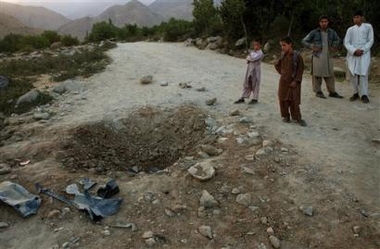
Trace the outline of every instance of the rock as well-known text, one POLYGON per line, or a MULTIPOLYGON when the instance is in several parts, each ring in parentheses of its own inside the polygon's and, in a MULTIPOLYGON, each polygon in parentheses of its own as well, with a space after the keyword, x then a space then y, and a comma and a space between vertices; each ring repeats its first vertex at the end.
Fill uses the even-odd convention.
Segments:
POLYGON ((201 88, 197 88, 196 91, 201 92, 207 91, 206 90, 206 88, 204 87, 199 87, 201 88))
POLYGON ((258 245, 257 249, 267 249, 266 245, 264 243, 260 243, 262 244, 258 245))
POLYGON ((281 147, 281 152, 286 153, 289 151, 287 148, 283 147, 281 147))
POLYGON ((241 38, 235 42, 235 47, 241 47, 245 45, 247 40, 244 36, 243 38, 241 38))
POLYGON ((9 224, 6 222, 0 222, 0 229, 9 227, 9 224))
POLYGON ((63 43, 58 41, 59 42, 55 42, 51 44, 50 48, 54 50, 57 49, 61 48, 63 45, 63 43))
POLYGON ((7 174, 12 172, 12 171, 11 167, 7 164, 3 163, 0 163, 0 175, 2 175, 7 174))
POLYGON ((211 98, 213 99, 209 99, 205 101, 206 105, 211 106, 211 105, 215 105, 215 104, 217 100, 217 98, 211 98))
POLYGON ((203 225, 198 228, 199 233, 206 237, 210 239, 214 239, 213 238, 212 230, 210 226, 203 225))
POLYGON ((51 210, 47 216, 48 219, 54 219, 59 218, 61 214, 60 210, 52 210, 52 212, 51 210))
POLYGON ((301 205, 299 208, 300 211, 304 214, 309 216, 313 216, 313 207, 311 206, 307 206, 301 205))
POLYGON ((9 79, 6 77, 2 75, 0 75, 0 90, 5 90, 9 85, 9 79))
POLYGON ((206 153, 202 151, 199 151, 197 154, 199 158, 206 159, 211 157, 206 153))
POLYGON ((248 207, 251 203, 252 199, 251 194, 247 193, 245 194, 239 194, 236 198, 236 202, 244 206, 248 207))
POLYGON ((111 235, 110 231, 106 229, 107 230, 102 231, 101 235, 102 234, 104 236, 110 236, 111 235))
POLYGON ((218 200, 217 202, 214 197, 205 190, 203 190, 202 193, 202 195, 200 199, 200 205, 204 206, 206 208, 210 208, 219 206, 218 200))
POLYGON ((145 240, 145 242, 149 247, 150 245, 150 247, 155 245, 157 243, 155 239, 153 238, 149 238, 145 240))
POLYGON ((266 217, 261 217, 260 219, 261 223, 266 225, 268 222, 268 218, 266 217))
POLYGON ((256 131, 252 131, 248 133, 248 137, 251 138, 256 138, 260 137, 260 134, 256 131))
POLYGON ((143 233, 142 238, 145 239, 153 238, 154 235, 152 231, 147 231, 143 233))
POLYGON ((268 147, 272 145, 272 142, 269 140, 263 140, 262 143, 263 148, 264 147, 268 147))
POLYGON ((81 84, 71 79, 70 79, 68 80, 67 80, 54 87, 52 90, 55 93, 62 94, 67 92, 76 93, 80 93, 84 91, 85 89, 81 84))
POLYGON ((167 208, 165 208, 165 214, 170 217, 176 216, 175 215, 175 214, 171 209, 167 208))
POLYGON ((276 237, 272 235, 271 236, 270 234, 269 239, 271 243, 274 248, 279 248, 281 247, 281 243, 279 239, 276 237))
POLYGON ((269 227, 266 231, 268 234, 273 235, 274 235, 274 231, 272 227, 269 227))
POLYGON ((237 109, 234 110, 230 112, 230 116, 239 116, 240 115, 240 111, 237 109))
POLYGON ((39 113, 34 113, 33 115, 33 119, 38 121, 39 120, 48 120, 50 118, 50 114, 45 112, 42 113, 38 112, 39 113))
POLYGON ((220 154, 221 154, 222 151, 219 149, 211 145, 201 145, 200 148, 202 151, 206 153, 210 156, 216 156, 220 154))
POLYGON ((215 175, 215 170, 214 168, 209 161, 203 161, 205 162, 200 162, 189 168, 188 171, 193 177, 199 180, 204 181, 208 180, 214 177, 215 175))
POLYGON ((373 137, 372 142, 376 143, 380 143, 380 138, 374 138, 373 137))
POLYGON ((255 152, 256 157, 257 156, 265 155, 266 153, 266 152, 265 148, 261 148, 259 149, 255 152))
POLYGON ((185 44, 185 46, 194 46, 196 41, 195 39, 189 38, 184 42, 185 44))
POLYGON ((240 120, 240 123, 252 123, 252 120, 250 118, 246 117, 242 117, 240 120))
POLYGON ((160 86, 168 86, 169 83, 166 81, 162 82, 161 81, 160 86))
POLYGON ((31 90, 23 95, 19 97, 16 103, 16 106, 18 106, 22 104, 31 103, 36 102, 39 97, 41 94, 38 90, 34 89, 31 90))
POLYGON ((360 226, 354 226, 353 229, 354 233, 359 235, 361 231, 362 230, 360 226))
POLYGON ((63 249, 70 248, 69 242, 66 242, 62 244, 62 247, 63 249))
POLYGON ((188 84, 191 82, 185 83, 187 82, 180 82, 179 85, 182 89, 188 88, 192 88, 192 86, 188 84))
POLYGON ((140 79, 140 83, 143 84, 148 84, 152 83, 153 79, 153 76, 151 75, 146 75, 148 76, 144 76, 140 79))
POLYGON ((243 172, 250 175, 254 175, 255 173, 253 169, 243 166, 241 167, 243 171, 243 172))

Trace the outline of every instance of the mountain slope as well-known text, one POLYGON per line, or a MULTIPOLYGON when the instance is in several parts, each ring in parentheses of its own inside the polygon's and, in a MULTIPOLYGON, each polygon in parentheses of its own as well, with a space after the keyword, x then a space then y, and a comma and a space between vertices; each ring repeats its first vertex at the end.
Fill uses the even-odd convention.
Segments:
POLYGON ((38 34, 43 32, 43 30, 29 27, 25 26, 21 21, 14 17, 3 13, 1 14, 0 15, 0 39, 4 38, 7 35, 11 33, 15 34, 28 35, 33 35, 38 34))
POLYGON ((93 24, 94 24, 94 19, 90 17, 85 17, 83 18, 77 19, 66 24, 57 29, 58 33, 63 34, 68 34, 78 38, 79 40, 83 40, 85 38, 86 34, 91 32, 93 24))
POLYGON ((4 2, 0 2, 0 14, 6 14, 15 17, 27 26, 47 30, 55 30, 59 27, 70 21, 70 20, 62 15, 43 7, 30 6, 26 6, 4 2))
POLYGON ((193 6, 192 4, 193 0, 156 0, 156 1, 149 5, 149 8, 156 13, 162 16, 167 20, 171 18, 181 19, 186 20, 192 20, 193 18, 192 12, 193 10, 193 6))
POLYGON ((163 17, 155 13, 148 7, 137 0, 133 0, 124 5, 117 5, 109 8, 102 13, 94 19, 97 21, 106 21, 111 20, 115 26, 121 27, 127 24, 135 24, 138 26, 146 26, 150 27, 161 23, 164 19, 163 17))

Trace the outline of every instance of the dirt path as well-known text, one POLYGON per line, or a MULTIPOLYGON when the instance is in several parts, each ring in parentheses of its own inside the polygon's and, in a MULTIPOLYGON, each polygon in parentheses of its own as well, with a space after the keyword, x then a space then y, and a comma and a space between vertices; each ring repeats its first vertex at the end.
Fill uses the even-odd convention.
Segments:
MULTIPOLYGON (((238 123, 229 113, 238 108, 241 117, 247 117, 253 120, 252 127, 258 130, 263 138, 278 143, 280 147, 273 146, 290 164, 287 168, 273 166, 273 159, 254 162, 257 171, 253 178, 241 175, 240 168, 245 156, 252 152, 252 148, 236 146, 235 142, 225 148, 226 155, 220 159, 219 174, 213 183, 196 183, 190 180, 187 175, 173 167, 171 174, 152 177, 145 175, 133 178, 117 175, 121 188, 129 192, 124 194, 126 204, 138 199, 133 205, 125 205, 115 219, 127 218, 139 224, 141 230, 137 235, 118 230, 113 231, 109 238, 101 232, 110 228, 91 225, 86 218, 72 213, 62 220, 39 219, 37 215, 25 221, 14 217, 11 209, 7 208, 0 220, 14 219, 14 228, 0 234, 0 239, 4 239, 8 248, 34 248, 63 243, 79 235, 81 248, 145 248, 140 235, 150 228, 165 234, 170 240, 171 248, 245 248, 249 245, 256 249, 262 240, 270 248, 264 224, 259 218, 266 214, 270 219, 267 224, 275 228, 277 237, 291 242, 281 248, 347 248, 348 244, 358 249, 364 244, 370 248, 375 248, 379 233, 380 216, 380 157, 379 144, 371 140, 380 138, 380 90, 378 86, 370 85, 370 104, 348 101, 351 91, 348 82, 337 82, 337 90, 345 99, 317 99, 311 91, 310 75, 304 75, 301 112, 309 127, 281 123, 277 100, 277 88, 278 76, 271 64, 262 64, 262 81, 259 103, 253 106, 232 104, 240 96, 242 82, 246 67, 246 61, 209 51, 186 47, 182 44, 150 43, 141 42, 120 44, 108 53, 114 60, 106 71, 83 81, 87 90, 77 95, 67 95, 55 104, 55 111, 61 118, 38 131, 48 137, 51 133, 105 120, 117 120, 146 105, 162 108, 171 108, 186 103, 201 107, 217 120, 238 123), (225 184, 243 189, 253 188, 255 194, 259 195, 261 213, 254 215, 229 203, 233 198, 229 195, 219 210, 224 215, 218 216, 217 211, 209 213, 205 221, 199 218, 198 204, 201 190, 206 189, 216 196, 225 184), (154 190, 169 193, 170 198, 161 198, 162 205, 142 205, 137 193, 154 190), (168 221, 160 212, 169 203, 186 203, 188 211, 168 221), (315 219, 299 218, 296 204, 303 202, 314 204, 319 214, 315 219), (203 223, 212 223, 217 235, 216 240, 201 239, 193 230, 203 223), (364 229, 362 241, 354 239, 351 229, 356 224, 360 224, 364 229), (138 82, 144 75, 153 75, 153 84, 142 85, 138 82), (216 97, 217 101, 215 106, 206 106, 204 101, 216 97), (289 155, 280 153, 281 144, 289 150, 289 155), (193 88, 182 89, 178 83, 186 83, 193 88), (364 209, 371 220, 367 221, 361 213, 364 209), (51 232, 61 226, 65 232, 51 232), (272 172, 279 172, 282 176, 271 176, 272 172), (33 235, 21 239, 26 232, 33 235), (207 90, 203 92, 195 90, 202 87, 207 90), (168 86, 161 86, 161 82, 168 82, 168 86)), ((84 176, 82 172, 74 172, 71 176, 54 161, 30 165, 28 176, 20 172, 20 180, 27 182, 50 179, 50 183, 68 184, 70 180, 84 176)), ((23 142, 5 147, 2 152, 18 151, 22 154, 23 142)), ((46 217, 53 207, 59 208, 58 203, 40 212, 42 217, 46 217)), ((42 141, 36 138, 30 144, 42 141)), ((99 177, 104 179, 114 173, 99 177)))
POLYGON ((293 125, 285 125, 281 123, 276 95, 278 76, 271 64, 262 64, 263 73, 259 104, 251 108, 245 104, 236 106, 232 104, 241 94, 241 82, 245 73, 246 61, 209 51, 186 48, 183 44, 133 43, 131 44, 119 44, 118 48, 110 51, 110 55, 115 61, 105 72, 88 79, 89 90, 84 93, 86 100, 83 105, 72 105, 71 114, 66 116, 60 124, 73 125, 94 120, 115 118, 132 109, 141 105, 172 106, 188 102, 203 106, 206 99, 217 97, 217 105, 207 109, 218 115, 228 115, 233 109, 239 109, 245 115, 254 119, 257 125, 262 126, 275 137, 286 143, 294 145, 301 153, 301 158, 315 165, 327 175, 332 176, 343 183, 365 202, 380 210, 380 151, 371 139, 380 137, 380 87, 371 85, 370 104, 366 105, 360 102, 349 102, 348 98, 352 93, 348 82, 337 82, 337 91, 346 97, 342 100, 329 98, 325 100, 317 99, 311 91, 311 83, 309 75, 304 76, 301 111, 309 126, 304 128, 293 125), (145 75, 153 75, 155 83, 150 85, 139 85, 139 79, 145 75), (181 89, 178 84, 182 82, 190 82, 192 89, 181 89), (207 92, 197 92, 195 88, 205 87, 207 92), (163 82, 168 82, 170 86, 164 87, 159 85, 163 82))

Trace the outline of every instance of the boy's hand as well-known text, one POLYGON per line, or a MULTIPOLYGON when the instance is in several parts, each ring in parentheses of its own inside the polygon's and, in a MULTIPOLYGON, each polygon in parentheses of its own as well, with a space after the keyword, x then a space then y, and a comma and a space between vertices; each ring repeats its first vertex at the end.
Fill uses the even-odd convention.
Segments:
POLYGON ((296 81, 292 81, 290 85, 290 88, 295 88, 297 86, 297 82, 296 81))

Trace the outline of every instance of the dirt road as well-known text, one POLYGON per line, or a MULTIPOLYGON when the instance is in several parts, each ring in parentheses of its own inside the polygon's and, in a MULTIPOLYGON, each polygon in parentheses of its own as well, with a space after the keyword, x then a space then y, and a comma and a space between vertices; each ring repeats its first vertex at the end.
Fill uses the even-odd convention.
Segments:
MULTIPOLYGON (((114 61, 105 71, 84 81, 87 90, 80 94, 64 96, 55 107, 57 113, 64 113, 58 121, 50 122, 45 134, 106 120, 114 120, 127 116, 135 110, 147 105, 165 109, 187 104, 198 106, 217 120, 228 124, 232 122, 231 111, 238 109, 241 116, 251 119, 264 140, 274 141, 288 148, 293 158, 289 161, 294 165, 278 185, 258 189, 271 199, 273 206, 267 204, 266 214, 273 212, 271 227, 277 228, 277 236, 289 242, 287 247, 285 242, 282 248, 376 248, 379 235, 380 216, 380 145, 377 141, 380 137, 380 86, 370 85, 370 103, 350 102, 351 89, 347 82, 337 82, 336 89, 345 99, 319 99, 312 93, 310 76, 305 73, 303 83, 301 113, 309 126, 305 127, 281 123, 277 98, 278 75, 271 64, 263 64, 259 103, 253 106, 246 104, 237 105, 232 103, 240 96, 246 66, 245 61, 215 52, 186 47, 182 44, 150 43, 141 42, 120 44, 108 52, 114 61), (294 208, 286 209, 288 204, 283 204, 288 196, 292 203, 310 203, 317 207, 317 215, 313 221, 296 218, 294 208), (364 228, 363 239, 355 238, 350 229, 357 223, 364 228), (142 86, 138 81, 145 75, 152 75, 155 82, 142 86), (216 97, 218 102, 213 106, 206 106, 204 101, 216 97), (291 221, 278 218, 280 214, 291 217, 291 221), (192 88, 180 88, 179 83, 185 83, 192 88), (340 211, 341 206, 347 207, 347 211, 340 211), (307 223, 306 228, 302 228, 301 223, 307 223), (195 90, 204 87, 205 91, 195 90), (165 81, 169 85, 161 86, 165 81)), ((173 222, 170 226, 189 226, 189 232, 180 232, 167 244, 169 248, 245 248, 249 245, 259 245, 261 240, 270 248, 269 242, 265 240, 266 232, 254 232, 257 238, 240 240, 228 227, 232 224, 239 232, 249 234, 250 225, 260 226, 260 215, 256 216, 258 223, 244 223, 252 218, 242 211, 237 215, 231 205, 230 213, 213 225, 219 228, 219 240, 206 241, 198 240, 190 235, 194 224, 198 224, 196 205, 186 204, 191 210, 185 220, 173 222), (230 241, 236 247, 227 247, 230 241), (239 228, 239 221, 244 224, 239 228), (186 236, 187 242, 182 241, 186 236)), ((38 248, 38 243, 42 243, 45 247, 71 240, 68 236, 52 234, 48 221, 39 221, 34 218, 29 219, 23 230, 15 229, 23 226, 21 221, 12 216, 10 209, 6 209, 7 215, 0 215, 3 220, 10 218, 15 220, 14 229, 0 231, 0 238, 7 241, 8 248, 38 248), (42 232, 34 231, 36 235, 20 239, 22 231, 33 231, 33 223, 37 223, 42 232), (48 236, 45 242, 37 236, 48 236), (37 247, 26 247, 30 243, 37 247)), ((220 182, 239 184, 240 178, 232 179, 235 165, 238 169, 243 158, 251 149, 231 146, 224 157, 232 166, 223 168, 216 183, 218 191, 220 182)), ((128 239, 122 239, 123 233, 117 230, 109 237, 103 237, 99 243, 100 248, 120 248, 117 243, 132 248, 145 248, 140 241, 141 235, 129 235, 128 239)), ((161 176, 154 180, 144 175, 145 185, 129 180, 123 186, 146 190, 150 184, 158 189, 175 187, 178 182, 161 176), (158 180, 166 181, 165 188, 163 183, 158 180)), ((44 163, 31 166, 34 171, 32 179, 46 179, 48 172, 56 170, 57 162, 43 168, 44 163)), ((73 218, 65 221, 54 222, 74 231, 80 231, 80 227, 90 230, 91 224, 85 224, 84 218, 77 221, 73 218)), ((95 248, 97 244, 92 241, 96 232, 82 235, 80 248, 95 248)), ((141 224, 161 224, 159 218, 139 217, 141 224)), ((182 186, 181 190, 191 195, 194 186, 182 186)), ((11 155, 13 146, 8 146, 2 150, 11 155)), ((56 176, 55 180, 65 181, 63 176, 56 176)), ((253 184, 248 179, 242 186, 253 184)), ((186 177, 185 184, 193 185, 186 177)), ((196 203, 198 198, 188 197, 196 203)), ((207 183, 208 188, 213 189, 211 183, 207 183)), ((205 221, 212 224, 212 218, 205 221)), ((48 137, 41 131, 42 137, 48 137)), ((268 162, 269 168, 274 166, 268 162)))

